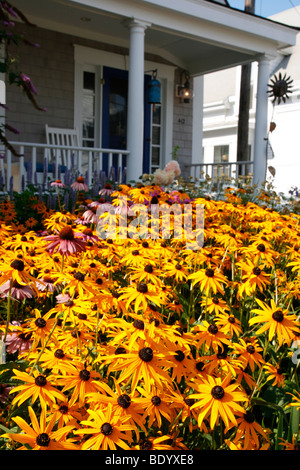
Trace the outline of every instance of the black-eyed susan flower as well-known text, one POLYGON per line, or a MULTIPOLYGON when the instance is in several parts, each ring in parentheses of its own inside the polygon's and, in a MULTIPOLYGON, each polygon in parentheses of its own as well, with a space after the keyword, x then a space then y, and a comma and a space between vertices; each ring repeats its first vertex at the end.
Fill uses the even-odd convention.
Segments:
POLYGON ((12 419, 23 432, 21 433, 7 433, 2 435, 2 437, 8 438, 16 442, 23 444, 18 450, 28 450, 28 446, 32 450, 76 450, 77 446, 73 443, 75 439, 67 438, 73 429, 72 425, 61 427, 55 430, 54 429, 56 423, 56 419, 55 415, 47 424, 46 419, 45 410, 42 409, 39 421, 32 407, 28 407, 28 411, 31 422, 31 427, 21 416, 13 417, 12 419))
POLYGON ((121 289, 121 293, 120 300, 125 301, 127 309, 131 308, 136 313, 140 310, 145 310, 149 303, 153 303, 158 306, 162 305, 165 301, 162 294, 161 290, 156 286, 149 283, 140 282, 121 289))
POLYGON ((285 383, 285 375, 284 375, 282 367, 280 367, 280 365, 275 366, 275 365, 268 363, 266 363, 263 367, 266 372, 267 376, 266 380, 269 381, 273 380, 272 385, 274 386, 283 387, 285 383))
POLYGON ((238 343, 234 342, 233 345, 235 351, 239 359, 243 365, 244 370, 248 365, 253 373, 256 364, 260 369, 265 362, 265 361, 261 353, 263 349, 259 344, 257 338, 253 337, 249 338, 240 338, 238 343))
POLYGON ((168 394, 161 390, 156 389, 154 385, 150 391, 151 392, 145 390, 141 387, 136 387, 140 394, 140 397, 135 400, 139 403, 144 411, 143 418, 145 420, 148 418, 147 426, 149 430, 153 425, 154 424, 160 428, 162 427, 162 417, 164 417, 170 424, 176 416, 170 406, 168 394))
POLYGON ((85 437, 85 439, 81 446, 81 450, 115 450, 120 448, 125 450, 129 450, 129 445, 125 442, 129 439, 127 432, 133 430, 134 426, 128 423, 130 419, 130 415, 124 415, 122 416, 113 412, 113 406, 109 402, 107 406, 104 410, 100 408, 96 410, 91 409, 87 410, 88 415, 88 419, 81 421, 82 429, 75 430, 74 433, 85 437))
POLYGON ((39 345, 45 347, 46 343, 50 341, 55 344, 57 344, 56 334, 59 330, 58 323, 56 318, 51 318, 52 312, 50 311, 46 312, 43 316, 39 309, 34 309, 32 312, 32 318, 29 318, 23 325, 23 329, 25 334, 30 334, 32 343, 32 351, 39 345))
POLYGON ((90 393, 95 392, 101 388, 101 384, 100 380, 100 374, 93 369, 89 368, 84 364, 77 364, 71 367, 66 370, 64 374, 60 375, 56 375, 56 382, 58 386, 62 387, 62 394, 66 391, 71 391, 71 396, 69 402, 71 406, 78 401, 79 406, 83 406, 85 402, 85 398, 86 394, 90 393))
POLYGON ((13 371, 15 375, 14 379, 24 383, 16 386, 11 389, 10 393, 18 393, 13 399, 12 404, 16 404, 19 406, 27 400, 31 398, 31 404, 34 404, 38 400, 43 408, 45 408, 58 400, 63 400, 64 398, 63 394, 51 384, 52 377, 41 374, 36 368, 31 375, 25 372, 14 369, 13 371))
POLYGON ((199 349, 203 344, 205 347, 205 352, 209 351, 211 349, 218 353, 219 348, 223 349, 226 344, 230 344, 230 340, 229 336, 220 329, 215 322, 209 322, 205 320, 198 324, 192 329, 195 334, 195 341, 197 342, 199 349))
POLYGON ((207 268, 205 269, 201 269, 189 275, 188 278, 195 284, 199 284, 200 291, 204 291, 207 296, 208 296, 212 293, 216 295, 218 291, 222 296, 224 293, 224 288, 223 286, 227 284, 227 280, 224 275, 215 270, 211 268, 207 268))
POLYGON ((297 319, 297 315, 289 313, 288 309, 285 309, 278 307, 272 298, 270 302, 270 306, 258 299, 255 300, 262 309, 254 309, 251 311, 257 315, 254 317, 250 318, 249 322, 250 326, 259 323, 265 323, 256 332, 257 336, 267 331, 268 331, 268 336, 270 342, 275 335, 280 346, 284 343, 291 344, 295 337, 296 332, 300 333, 300 323, 297 319))
POLYGON ((165 383, 170 383, 170 376, 166 369, 171 368, 173 363, 170 359, 169 352, 163 349, 161 345, 157 344, 155 349, 147 345, 147 343, 142 344, 133 344, 131 351, 127 353, 118 354, 114 357, 112 354, 110 358, 109 373, 113 372, 122 371, 117 381, 121 384, 124 384, 128 381, 130 381, 131 390, 134 391, 139 384, 143 384, 143 387, 149 392, 154 384, 158 389, 163 389, 165 383))
MULTIPOLYGON (((172 436, 166 435, 160 435, 162 436, 152 437, 154 436, 149 436, 142 438, 134 448, 136 450, 146 451, 155 450, 174 450, 174 447, 172 446, 173 440, 172 436)), ((183 448, 187 448, 184 446, 180 447, 183 448)))
POLYGON ((200 427, 204 419, 209 419, 210 427, 213 430, 221 417, 227 428, 232 424, 237 426, 236 413, 239 412, 243 412, 244 410, 240 403, 248 403, 248 398, 245 392, 241 389, 239 384, 235 380, 232 384, 232 375, 228 374, 225 378, 216 377, 210 376, 197 387, 197 391, 189 396, 197 400, 192 406, 192 408, 200 408, 198 412, 198 424, 200 427))
POLYGON ((239 266, 242 270, 242 281, 239 286, 238 293, 241 297, 244 295, 250 296, 258 289, 260 292, 264 292, 268 285, 270 285, 270 275, 264 271, 262 266, 256 266, 251 260, 247 260, 247 262, 242 262, 244 261, 237 262, 237 266, 239 266))
POLYGON ((235 315, 225 312, 224 313, 220 313, 216 314, 215 318, 215 322, 218 327, 223 333, 227 335, 231 338, 235 335, 237 337, 241 335, 243 331, 240 320, 238 320, 235 316, 235 315))
POLYGON ((261 446, 261 439, 264 442, 269 441, 268 434, 264 428, 256 421, 255 416, 250 410, 246 411, 242 412, 236 412, 237 423, 237 427, 236 434, 233 440, 234 444, 240 444, 243 450, 252 450, 253 448, 259 449, 261 446), (255 447, 253 445, 251 441, 254 441, 255 447))

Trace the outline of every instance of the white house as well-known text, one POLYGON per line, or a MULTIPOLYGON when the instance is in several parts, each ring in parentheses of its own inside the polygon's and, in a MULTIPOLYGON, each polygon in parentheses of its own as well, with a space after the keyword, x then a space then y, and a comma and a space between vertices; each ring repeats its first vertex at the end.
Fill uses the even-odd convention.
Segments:
MULTIPOLYGON (((300 187, 300 42, 300 33, 297 33, 296 45, 278 50, 278 54, 270 61, 268 84, 272 83, 271 79, 282 77, 292 78, 291 92, 285 102, 284 101, 272 103, 272 98, 269 94, 268 107, 268 127, 264 129, 266 139, 265 143, 266 176, 268 180, 272 181, 277 191, 287 194, 292 186, 300 187), (275 168, 275 178, 266 167, 275 168), (276 127, 273 131, 270 123, 275 123, 276 127)), ((237 133, 239 106, 241 67, 239 66, 219 72, 206 75, 204 79, 203 142, 203 162, 235 162, 237 158, 237 133)), ((255 140, 256 118, 258 62, 252 62, 251 93, 249 124, 249 159, 255 159, 255 140)), ((275 21, 300 28, 300 7, 294 7, 271 17, 270 20, 275 21)))
MULTIPOLYGON (((257 96, 258 104, 254 134, 254 179, 261 182, 264 167, 261 156, 264 152, 264 140, 268 127, 266 91, 271 62, 278 56, 278 51, 295 45, 297 32, 294 28, 231 8, 227 0, 13 0, 13 4, 21 10, 36 27, 31 29, 18 22, 14 28, 22 33, 26 28, 28 40, 41 45, 38 50, 23 45, 10 48, 10 54, 19 57, 18 67, 31 78, 38 92, 37 99, 41 106, 47 108, 47 113, 32 109, 20 90, 8 85, 6 100, 9 110, 6 114, 7 122, 21 131, 18 136, 8 133, 7 137, 12 140, 24 156, 20 158, 7 154, 5 182, 9 183, 13 169, 11 162, 17 166, 17 176, 26 178, 25 168, 31 163, 33 172, 44 164, 45 153, 64 169, 75 166, 80 174, 87 171, 89 183, 93 183, 96 172, 107 170, 113 165, 117 170, 127 168, 126 180, 137 180, 143 172, 149 173, 165 165, 172 157, 173 150, 178 147, 178 159, 184 171, 185 165, 202 161, 202 134, 201 127, 203 103, 203 77, 215 71, 231 69, 241 64, 256 61, 258 65, 257 96), (62 160, 63 150, 69 150, 61 146, 49 147, 45 130, 46 125, 66 130, 75 129, 79 140, 69 148, 76 161, 70 159, 70 151, 62 160), (147 88, 154 74, 161 84, 161 104, 148 104, 147 88), (185 100, 179 92, 187 80, 193 85, 194 96, 192 100, 185 100)), ((225 82, 217 82, 214 88, 215 102, 222 101, 220 90, 226 91, 225 96, 234 96, 225 82)))

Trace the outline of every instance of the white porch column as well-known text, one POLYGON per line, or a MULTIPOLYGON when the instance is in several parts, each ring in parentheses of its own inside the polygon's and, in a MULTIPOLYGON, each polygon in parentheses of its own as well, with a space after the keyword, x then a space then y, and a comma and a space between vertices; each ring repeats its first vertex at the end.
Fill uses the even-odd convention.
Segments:
POLYGON ((131 152, 127 159, 127 181, 133 180, 137 182, 143 171, 143 152, 144 130, 144 42, 145 30, 151 24, 135 19, 128 23, 130 31, 129 69, 128 90, 128 103, 127 126, 127 149, 131 152))
POLYGON ((203 123, 204 87, 204 76, 198 76, 193 78, 193 87, 195 95, 193 99, 193 116, 192 139, 192 164, 203 163, 203 156, 202 152, 203 144, 203 123))
POLYGON ((256 106, 255 131, 253 157, 254 161, 253 168, 253 183, 259 186, 266 180, 267 162, 266 150, 267 146, 267 141, 266 141, 268 129, 268 87, 270 68, 270 57, 265 56, 259 60, 258 67, 257 95, 256 106))

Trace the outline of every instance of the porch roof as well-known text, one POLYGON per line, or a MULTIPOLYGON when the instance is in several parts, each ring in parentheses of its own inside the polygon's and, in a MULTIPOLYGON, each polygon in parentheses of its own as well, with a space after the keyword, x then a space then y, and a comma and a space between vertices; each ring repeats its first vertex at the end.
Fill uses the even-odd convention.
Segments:
POLYGON ((14 0, 14 4, 34 23, 40 27, 118 46, 129 49, 129 34, 125 21, 135 18, 149 24, 145 34, 145 52, 156 55, 171 64, 188 71, 191 76, 199 75, 259 59, 262 55, 275 56, 277 51, 295 44, 298 30, 294 28, 231 8, 227 2, 217 2, 209 0, 67 0, 14 0))

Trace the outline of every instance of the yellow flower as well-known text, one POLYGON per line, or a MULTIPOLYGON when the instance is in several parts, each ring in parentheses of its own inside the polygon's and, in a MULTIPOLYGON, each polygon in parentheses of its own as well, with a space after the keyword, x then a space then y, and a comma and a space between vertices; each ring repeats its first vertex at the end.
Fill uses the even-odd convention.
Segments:
POLYGON ((262 309, 253 309, 252 312, 258 315, 250 319, 248 324, 252 325, 259 323, 265 323, 256 332, 257 336, 267 331, 268 331, 268 337, 270 342, 273 338, 275 334, 280 346, 284 343, 291 344, 295 337, 295 333, 300 333, 300 323, 297 319, 297 315, 293 314, 288 315, 288 309, 283 309, 278 307, 273 299, 271 299, 271 307, 257 298, 256 301, 261 308, 262 309))
POLYGON ((56 423, 56 418, 55 414, 47 424, 45 414, 45 410, 42 409, 39 422, 32 407, 28 407, 28 410, 32 426, 30 426, 22 417, 13 417, 12 419, 24 432, 19 434, 17 433, 7 433, 1 436, 7 438, 8 438, 20 443, 25 444, 18 450, 28 450, 28 445, 33 450, 76 450, 78 447, 69 439, 67 437, 73 429, 72 425, 61 427, 57 430, 53 430, 56 423))
POLYGON ((204 419, 209 419, 211 431, 220 420, 220 417, 228 428, 231 424, 237 426, 237 420, 235 414, 239 412, 244 412, 243 407, 237 402, 248 402, 248 398, 245 392, 240 389, 240 385, 236 382, 232 382, 232 375, 228 374, 223 380, 219 377, 208 376, 206 380, 197 387, 197 391, 189 396, 189 398, 194 398, 199 400, 190 408, 200 408, 198 415, 198 424, 200 427, 204 419))
POLYGON ((75 430, 74 433, 86 437, 80 449, 85 450, 116 450, 120 448, 128 451, 129 447, 124 441, 128 440, 128 435, 125 433, 134 429, 134 426, 128 423, 130 416, 124 415, 123 416, 113 413, 113 407, 111 403, 108 403, 106 410, 99 409, 95 410, 89 409, 87 411, 89 415, 88 419, 81 421, 81 425, 85 427, 79 430, 75 430), (91 437, 86 438, 89 434, 91 437))

